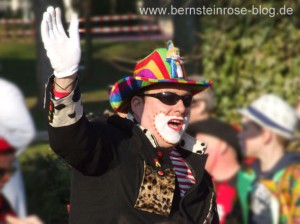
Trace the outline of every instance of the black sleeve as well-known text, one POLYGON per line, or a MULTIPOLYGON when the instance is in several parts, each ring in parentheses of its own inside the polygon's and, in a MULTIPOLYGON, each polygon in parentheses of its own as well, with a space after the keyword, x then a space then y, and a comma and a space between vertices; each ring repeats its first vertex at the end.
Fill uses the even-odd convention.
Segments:
POLYGON ((114 135, 121 135, 116 128, 105 123, 95 122, 89 122, 84 115, 80 96, 80 92, 78 84, 76 84, 75 89, 67 96, 61 99, 56 100, 52 94, 53 78, 52 76, 49 80, 46 90, 45 108, 47 113, 47 118, 50 147, 70 165, 86 175, 99 175, 104 172, 117 165, 116 147, 120 144, 121 138, 114 139, 114 135))

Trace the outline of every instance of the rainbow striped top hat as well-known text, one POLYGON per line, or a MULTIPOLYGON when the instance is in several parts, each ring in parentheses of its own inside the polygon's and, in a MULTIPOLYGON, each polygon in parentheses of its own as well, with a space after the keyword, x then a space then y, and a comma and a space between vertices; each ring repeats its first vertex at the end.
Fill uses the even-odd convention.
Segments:
POLYGON ((110 93, 110 103, 112 107, 115 111, 126 113, 128 112, 129 104, 132 97, 141 89, 157 83, 164 83, 188 85, 190 86, 192 94, 195 94, 203 90, 212 85, 211 81, 207 82, 203 81, 199 82, 192 80, 188 80, 184 71, 180 57, 178 48, 174 47, 172 41, 169 41, 167 48, 159 48, 154 50, 153 52, 137 63, 134 69, 134 75, 123 78, 116 82, 113 86, 110 93))

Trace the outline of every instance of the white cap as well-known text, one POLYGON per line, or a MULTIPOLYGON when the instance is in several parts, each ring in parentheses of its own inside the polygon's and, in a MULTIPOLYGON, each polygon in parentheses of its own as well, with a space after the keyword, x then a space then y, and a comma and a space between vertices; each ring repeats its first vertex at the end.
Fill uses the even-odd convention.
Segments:
POLYGON ((4 138, 10 145, 17 149, 17 155, 19 155, 28 145, 33 139, 35 135, 35 129, 33 121, 25 103, 23 95, 20 89, 14 84, 0 77, 0 100, 1 104, 0 109, 0 136, 4 138))
POLYGON ((241 109, 238 111, 243 115, 247 117, 262 126, 268 128, 274 132, 288 139, 294 139, 296 131, 298 119, 297 114, 294 108, 289 105, 289 104, 279 97, 273 94, 268 94, 260 97, 251 103, 247 108, 241 109))

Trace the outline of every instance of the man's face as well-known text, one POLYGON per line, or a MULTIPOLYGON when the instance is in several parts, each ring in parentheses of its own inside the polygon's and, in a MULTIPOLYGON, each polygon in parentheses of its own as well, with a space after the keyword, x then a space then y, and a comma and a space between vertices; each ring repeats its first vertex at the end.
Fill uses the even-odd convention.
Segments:
POLYGON ((199 120, 204 112, 207 110, 207 103, 202 97, 202 92, 199 93, 193 96, 193 102, 191 106, 190 118, 190 122, 194 122, 199 120))
POLYGON ((14 153, 9 153, 11 154, 0 154, 0 191, 2 190, 6 182, 9 180, 10 176, 10 172, 12 167, 12 163, 15 157, 14 153))
POLYGON ((170 84, 158 84, 145 91, 144 94, 156 94, 155 96, 161 97, 161 99, 151 96, 144 96, 143 109, 138 112, 138 116, 140 117, 140 123, 143 127, 147 129, 153 134, 157 141, 160 147, 168 148, 173 146, 177 144, 180 140, 182 134, 186 128, 188 122, 190 111, 190 104, 192 97, 189 88, 181 85, 175 84, 170 86, 170 84), (179 97, 184 97, 184 100, 180 99, 175 103, 173 99, 179 97), (161 102, 165 100, 168 101, 161 102))
POLYGON ((263 128, 254 122, 249 119, 245 117, 242 120, 242 130, 239 134, 239 138, 241 142, 243 149, 244 152, 246 156, 255 157, 259 154, 262 146, 262 136, 263 128))
POLYGON ((206 154, 207 152, 208 156, 205 166, 205 169, 210 173, 212 174, 218 162, 223 159, 222 156, 222 152, 223 148, 222 148, 224 144, 222 146, 222 140, 220 140, 220 139, 210 135, 202 133, 198 133, 196 136, 197 139, 201 141, 206 143, 207 145, 206 154))

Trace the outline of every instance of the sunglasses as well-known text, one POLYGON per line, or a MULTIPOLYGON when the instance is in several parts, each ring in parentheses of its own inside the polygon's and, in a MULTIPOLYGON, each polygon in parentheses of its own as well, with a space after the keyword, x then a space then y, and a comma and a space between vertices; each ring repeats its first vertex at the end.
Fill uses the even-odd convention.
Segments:
POLYGON ((16 168, 12 166, 13 167, 7 168, 9 169, 1 168, 0 169, 0 178, 1 178, 6 174, 12 175, 16 172, 16 168))
POLYGON ((146 96, 153 97, 158 99, 163 103, 167 105, 176 105, 179 100, 183 100, 182 101, 185 107, 190 107, 192 102, 192 95, 185 95, 181 96, 171 92, 159 92, 161 93, 149 94, 142 94, 138 96, 146 96))
POLYGON ((250 129, 251 125, 255 130, 261 131, 259 130, 262 130, 262 127, 254 122, 248 121, 247 122, 243 122, 241 123, 242 125, 242 130, 245 130, 243 131, 250 129))

